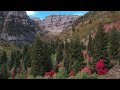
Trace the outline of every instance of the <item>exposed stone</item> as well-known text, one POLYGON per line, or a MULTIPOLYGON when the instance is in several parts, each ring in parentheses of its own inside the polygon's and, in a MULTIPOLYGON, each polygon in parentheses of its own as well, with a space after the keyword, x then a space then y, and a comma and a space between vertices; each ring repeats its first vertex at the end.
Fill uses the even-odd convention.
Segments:
POLYGON ((80 16, 76 15, 51 15, 46 17, 44 18, 46 19, 41 20, 38 18, 34 18, 33 20, 37 21, 43 28, 44 26, 44 30, 46 31, 55 32, 62 32, 62 31, 67 29, 65 28, 71 26, 74 21, 80 16))
POLYGON ((13 42, 15 41, 17 43, 23 43, 32 42, 36 34, 39 29, 39 27, 38 27, 36 22, 35 21, 30 19, 29 16, 28 17, 26 11, 0 11, 0 38, 4 39, 5 40, 13 42))

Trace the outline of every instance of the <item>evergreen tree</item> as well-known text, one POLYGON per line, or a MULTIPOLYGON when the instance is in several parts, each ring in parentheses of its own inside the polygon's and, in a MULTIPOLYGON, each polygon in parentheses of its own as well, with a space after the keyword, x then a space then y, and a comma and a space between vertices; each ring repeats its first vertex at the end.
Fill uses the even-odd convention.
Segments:
POLYGON ((64 60, 63 58, 64 62, 64 66, 66 69, 68 73, 71 69, 70 66, 70 62, 72 62, 71 57, 70 44, 72 43, 68 42, 67 41, 66 39, 65 43, 63 52, 64 52, 63 56, 64 60))
POLYGON ((29 60, 30 59, 29 46, 27 45, 26 44, 23 48, 22 57, 24 68, 26 71, 27 71, 29 60))
POLYGON ((108 51, 107 53, 108 45, 108 39, 107 35, 104 31, 103 25, 101 23, 98 28, 98 32, 96 34, 94 42, 92 43, 94 43, 93 47, 94 45, 93 56, 95 60, 95 63, 98 59, 102 58, 104 58, 108 59, 108 51))
POLYGON ((41 41, 39 37, 36 37, 33 47, 33 53, 31 65, 32 69, 32 74, 36 77, 38 75, 44 75, 47 70, 48 72, 51 68, 52 67, 51 58, 50 59, 51 55, 50 57, 51 54, 49 50, 50 50, 49 47, 49 45, 45 42, 42 41, 42 39, 41 41))
POLYGON ((52 55, 50 47, 48 42, 44 42, 44 47, 45 45, 44 52, 44 56, 45 64, 44 62, 45 71, 50 71, 52 68, 52 64, 51 55, 52 55))
POLYGON ((12 49, 11 53, 9 65, 9 70, 11 70, 14 65, 15 61, 16 54, 14 49, 13 51, 12 49))
POLYGON ((24 67, 27 72, 27 69, 29 64, 30 54, 29 56, 29 52, 28 50, 24 57, 24 67))
POLYGON ((115 27, 112 27, 114 28, 110 31, 109 40, 109 57, 110 59, 117 60, 118 58, 119 50, 118 52, 119 46, 119 38, 118 33, 120 32, 117 32, 115 27))
POLYGON ((59 42, 59 44, 56 50, 57 55, 56 60, 57 60, 57 64, 59 64, 63 59, 63 49, 64 47, 63 42, 59 42))
POLYGON ((33 49, 32 54, 33 52, 31 65, 32 69, 32 73, 35 77, 36 76, 40 74, 40 72, 42 72, 43 67, 42 69, 43 63, 43 59, 44 61, 43 56, 43 45, 41 40, 37 37, 36 37, 33 47, 33 49))
POLYGON ((72 60, 71 65, 74 65, 71 67, 73 67, 75 72, 77 72, 83 67, 83 63, 84 59, 82 53, 82 49, 80 39, 77 37, 76 39, 72 41, 71 46, 71 56, 72 60))
POLYGON ((0 79, 7 79, 8 75, 7 70, 7 55, 5 51, 2 51, 1 55, 0 56, 1 56, 0 59, 0 79))
POLYGON ((89 38, 88 49, 89 54, 91 55, 92 43, 92 38, 90 33, 89 38))
POLYGON ((17 70, 20 66, 20 51, 18 50, 15 51, 16 54, 14 55, 16 55, 14 64, 15 72, 15 76, 17 74, 17 70))

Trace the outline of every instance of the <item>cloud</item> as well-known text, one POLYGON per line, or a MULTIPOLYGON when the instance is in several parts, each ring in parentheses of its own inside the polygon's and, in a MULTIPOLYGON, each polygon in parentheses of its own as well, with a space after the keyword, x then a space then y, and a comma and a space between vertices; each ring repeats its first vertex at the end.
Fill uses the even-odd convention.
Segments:
POLYGON ((73 14, 76 15, 82 16, 84 14, 73 14))
POLYGON ((31 16, 35 15, 35 11, 26 11, 27 15, 31 15, 31 16))

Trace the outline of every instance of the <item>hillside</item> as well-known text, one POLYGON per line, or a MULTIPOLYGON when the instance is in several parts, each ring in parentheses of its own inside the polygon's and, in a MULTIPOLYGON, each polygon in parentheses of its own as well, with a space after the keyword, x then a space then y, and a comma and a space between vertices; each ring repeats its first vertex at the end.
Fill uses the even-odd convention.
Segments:
POLYGON ((100 22, 102 22, 104 25, 105 31, 107 32, 114 26, 116 27, 119 32, 120 28, 120 12, 118 11, 90 11, 84 15, 80 17, 75 21, 74 22, 71 27, 71 29, 68 29, 62 32, 59 36, 59 38, 63 39, 68 38, 68 39, 72 38, 76 38, 74 37, 79 36, 81 40, 82 39, 84 42, 85 40, 86 39, 87 39, 89 34, 92 33, 93 35, 96 31, 96 27, 97 28, 100 22), (74 27, 74 31, 73 29, 74 27))
POLYGON ((33 41, 36 33, 37 33, 38 30, 39 32, 39 26, 38 28, 37 23, 30 19, 29 16, 28 17, 25 11, 0 11, 0 38, 6 41, 14 42, 19 43, 29 43, 33 41))
POLYGON ((46 31, 52 34, 52 35, 56 35, 57 33, 57 35, 63 31, 64 30, 66 30, 66 28, 72 25, 75 20, 79 17, 81 16, 75 15, 48 15, 50 16, 46 16, 43 20, 41 20, 38 18, 33 18, 34 21, 38 22, 41 27, 46 31))
MULTIPOLYGON (((52 15, 46 16, 46 18, 42 20, 39 18, 31 18, 27 15, 25 11, 0 11, 0 79, 119 79, 120 77, 120 11, 88 11, 85 15, 81 16, 71 15, 52 15)), ((37 16, 35 11, 31 11, 30 14, 37 16)))

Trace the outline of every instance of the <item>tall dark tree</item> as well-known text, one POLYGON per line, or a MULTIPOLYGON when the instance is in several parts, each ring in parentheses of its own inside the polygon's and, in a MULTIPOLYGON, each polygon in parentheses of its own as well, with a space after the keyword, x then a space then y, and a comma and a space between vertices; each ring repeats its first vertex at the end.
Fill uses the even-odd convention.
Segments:
POLYGON ((70 62, 72 62, 71 57, 71 52, 70 48, 72 48, 70 46, 71 42, 67 42, 67 40, 65 40, 63 54, 64 62, 64 66, 66 69, 68 73, 71 69, 70 66, 70 62))
POLYGON ((50 55, 48 51, 49 51, 48 46, 46 43, 47 42, 42 41, 39 37, 36 37, 33 47, 33 49, 32 54, 33 52, 32 56, 32 60, 31 64, 32 70, 32 74, 36 77, 38 75, 44 75, 46 71, 50 70, 51 66, 50 68, 51 61, 50 58, 49 54, 50 55))
POLYGON ((24 67, 27 72, 27 70, 29 64, 30 56, 29 51, 27 51, 24 57, 24 67))
POLYGON ((89 38, 88 49, 89 54, 91 55, 92 43, 92 38, 90 33, 89 38))
POLYGON ((71 53, 72 63, 71 61, 72 67, 73 67, 75 72, 77 72, 83 67, 83 63, 84 59, 82 53, 82 49, 80 40, 77 36, 77 38, 71 42, 71 53))
POLYGON ((63 50, 64 46, 63 42, 59 41, 59 43, 56 50, 57 55, 56 60, 57 60, 57 64, 61 62, 63 59, 63 50))
POLYGON ((16 54, 14 55, 16 55, 14 65, 15 70, 15 74, 17 74, 17 69, 20 68, 20 59, 21 59, 20 55, 20 51, 18 50, 15 51, 16 54))
POLYGON ((8 75, 7 70, 7 55, 5 51, 2 51, 2 52, 0 56, 0 79, 7 79, 8 75))
POLYGON ((96 34, 94 41, 93 40, 94 46, 93 44, 94 48, 94 51, 93 56, 96 61, 95 62, 99 59, 101 58, 105 58, 108 59, 108 51, 107 53, 108 45, 108 39, 107 35, 104 31, 103 24, 100 24, 98 28, 98 32, 96 34))
POLYGON ((11 70, 14 65, 15 61, 16 54, 15 50, 12 50, 11 53, 9 65, 9 70, 11 70))
POLYGON ((113 28, 110 32, 109 39, 109 58, 115 60, 119 59, 118 58, 119 51, 118 51, 120 46, 119 45, 119 38, 118 33, 119 33, 114 26, 113 28))
POLYGON ((43 42, 37 37, 36 37, 33 47, 33 49, 32 54, 33 52, 31 65, 32 69, 32 73, 35 77, 36 76, 40 74, 40 71, 41 73, 43 68, 44 70, 43 64, 42 66, 43 62, 43 59, 44 61, 43 56, 43 43, 42 45, 43 42))

